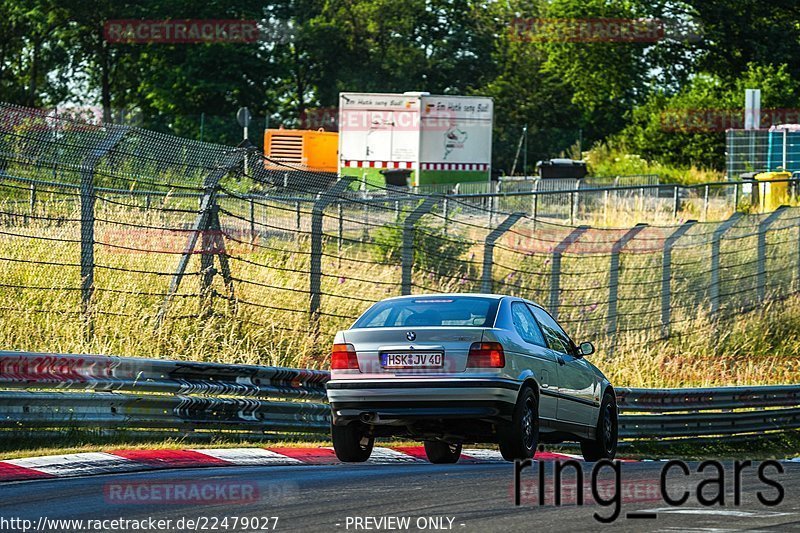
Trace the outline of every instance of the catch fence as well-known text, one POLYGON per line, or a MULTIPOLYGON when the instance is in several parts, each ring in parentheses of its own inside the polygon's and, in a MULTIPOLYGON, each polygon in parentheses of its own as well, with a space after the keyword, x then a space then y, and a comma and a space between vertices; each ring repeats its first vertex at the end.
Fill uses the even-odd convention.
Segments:
MULTIPOLYGON (((574 216, 543 216, 537 202, 554 191, 428 195, 409 190, 367 189, 358 181, 307 172, 264 159, 256 150, 211 145, 127 127, 92 125, 44 115, 29 109, 3 105, 0 109, 0 327, 3 345, 26 350, 99 351, 129 355, 143 350, 149 354, 244 362, 241 353, 282 366, 320 366, 334 330, 346 327, 372 303, 389 296, 428 292, 496 292, 527 297, 546 306, 576 337, 616 339, 623 334, 655 339, 717 326, 720 321, 797 291, 800 284, 800 210, 786 206, 766 214, 736 214, 722 222, 687 221, 677 226, 638 225, 620 229, 593 228, 580 217, 592 196, 622 206, 627 191, 662 186, 638 185, 583 190, 567 204, 574 216)), ((669 205, 681 199, 675 187, 669 205)))

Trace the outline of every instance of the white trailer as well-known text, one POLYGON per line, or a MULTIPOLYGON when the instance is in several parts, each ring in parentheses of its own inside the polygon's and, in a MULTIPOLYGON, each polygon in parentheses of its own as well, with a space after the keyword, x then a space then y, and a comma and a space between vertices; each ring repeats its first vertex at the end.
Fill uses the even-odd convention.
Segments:
POLYGON ((493 103, 491 98, 467 96, 438 96, 415 92, 401 94, 341 93, 339 105, 339 174, 355 176, 377 185, 385 184, 380 171, 386 169, 407 169, 411 171, 411 185, 417 185, 490 180, 491 171, 493 103))

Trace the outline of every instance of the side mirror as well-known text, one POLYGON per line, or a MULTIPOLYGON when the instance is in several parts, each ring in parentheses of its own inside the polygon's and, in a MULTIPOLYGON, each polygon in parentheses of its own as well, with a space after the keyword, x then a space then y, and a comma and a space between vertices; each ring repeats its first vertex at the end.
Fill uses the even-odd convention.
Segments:
POLYGON ((594 345, 590 342, 583 342, 579 345, 578 352, 581 357, 590 355, 594 353, 595 349, 594 345))

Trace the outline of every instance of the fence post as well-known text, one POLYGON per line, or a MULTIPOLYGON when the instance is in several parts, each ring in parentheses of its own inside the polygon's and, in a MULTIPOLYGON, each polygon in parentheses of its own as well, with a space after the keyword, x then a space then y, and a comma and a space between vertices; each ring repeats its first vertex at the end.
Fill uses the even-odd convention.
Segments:
POLYGON ((443 222, 444 226, 443 231, 444 231, 444 235, 448 235, 449 209, 449 200, 446 195, 443 199, 443 222))
POLYGON ((695 220, 689 220, 676 229, 665 241, 663 250, 662 269, 661 311, 661 337, 666 338, 670 337, 671 306, 671 257, 672 249, 677 241, 698 221, 695 220))
POLYGON ((711 308, 711 313, 714 314, 719 310, 719 278, 720 256, 720 245, 722 236, 742 217, 742 212, 734 212, 731 217, 722 223, 714 232, 712 238, 711 263, 711 280, 709 288, 710 292, 711 308))
POLYGON ((255 204, 254 199, 251 195, 249 201, 249 217, 250 233, 251 245, 254 245, 255 241, 256 230, 255 225, 255 204))
POLYGON ((738 210, 739 200, 739 184, 738 182, 734 184, 734 202, 733 211, 737 211, 738 210))
POLYGON ((590 226, 584 225, 576 228, 553 249, 551 261, 550 293, 549 302, 549 312, 554 318, 558 319, 558 312, 560 304, 560 285, 561 263, 562 254, 565 253, 568 247, 579 239, 586 231, 590 229, 590 226))
POLYGON ((510 215, 493 230, 487 236, 484 242, 484 254, 483 263, 481 293, 492 293, 492 284, 493 252, 496 241, 515 224, 518 220, 524 216, 524 213, 516 212, 510 215))
POLYGON ((368 242, 369 236, 369 228, 370 224, 369 215, 370 213, 369 208, 369 204, 367 195, 365 190, 363 197, 363 202, 364 210, 363 208, 364 216, 364 222, 362 230, 362 242, 368 242))
POLYGON ((301 203, 298 199, 298 201, 296 201, 296 229, 300 231, 301 225, 301 203))
POLYGON ((128 127, 120 127, 110 126, 108 135, 86 158, 83 162, 81 173, 80 198, 81 220, 81 305, 82 316, 84 320, 84 338, 87 342, 92 340, 94 331, 93 315, 91 305, 94 288, 94 228, 95 218, 94 214, 95 202, 94 175, 100 160, 119 143, 128 131, 128 127))
POLYGON ((214 254, 218 252, 215 250, 216 238, 215 232, 211 228, 211 221, 216 214, 216 185, 212 185, 206 189, 206 194, 212 198, 211 202, 204 203, 203 207, 206 212, 207 225, 201 229, 200 280, 201 281, 200 292, 200 312, 201 316, 208 316, 211 311, 211 304, 212 296, 211 287, 216 272, 214 268, 214 254))
POLYGON ((766 294, 766 257, 767 245, 766 238, 769 227, 778 219, 788 206, 781 205, 772 213, 766 218, 759 223, 758 230, 757 261, 757 302, 761 303, 765 300, 766 294))
POLYGON ((36 191, 36 187, 35 183, 30 183, 30 195, 29 199, 30 215, 35 215, 36 191))
POLYGON ((707 221, 708 216, 709 198, 709 185, 705 185, 704 190, 704 198, 703 217, 703 221, 707 221))
POLYGON ((342 203, 340 200, 337 204, 338 228, 338 234, 337 251, 341 252, 343 245, 343 210, 342 203))
POLYGON ((325 208, 338 199, 355 178, 349 177, 341 177, 327 189, 319 193, 313 205, 311 215, 310 267, 309 271, 310 293, 309 311, 312 322, 316 322, 319 315, 319 311, 321 295, 321 268, 323 241, 323 220, 325 208))
POLYGON ((617 330, 618 287, 619 279, 619 259, 620 253, 627 243, 632 239, 648 225, 640 223, 629 230, 619 239, 613 244, 611 253, 610 266, 609 290, 607 324, 607 335, 615 335, 617 330))
POLYGON ((574 225, 575 216, 576 214, 579 195, 580 180, 576 180, 576 184, 574 190, 570 192, 570 225, 574 225))
POLYGON ((402 277, 401 280, 401 295, 407 295, 411 294, 412 274, 414 255, 413 245, 415 225, 421 217, 429 212, 441 198, 433 195, 425 198, 422 202, 407 215, 403 223, 401 258, 402 277))
POLYGON ((679 186, 675 184, 673 192, 673 218, 677 218, 679 209, 679 186))
MULTIPOLYGON (((157 316, 156 327, 160 327, 163 323, 170 304, 179 287, 196 246, 198 238, 202 235, 205 247, 205 231, 214 231, 212 227, 215 210, 217 190, 221 179, 229 172, 244 161, 244 151, 237 150, 230 153, 222 163, 204 178, 204 193, 199 196, 199 207, 197 216, 191 230, 182 254, 171 280, 167 293, 157 316)), ((213 255, 203 253, 201 257, 201 268, 208 269, 206 258, 210 258, 213 267, 213 255)), ((203 284, 201 292, 205 289, 206 279, 203 275, 200 280, 203 284)), ((211 246, 211 242, 206 243, 211 246)))

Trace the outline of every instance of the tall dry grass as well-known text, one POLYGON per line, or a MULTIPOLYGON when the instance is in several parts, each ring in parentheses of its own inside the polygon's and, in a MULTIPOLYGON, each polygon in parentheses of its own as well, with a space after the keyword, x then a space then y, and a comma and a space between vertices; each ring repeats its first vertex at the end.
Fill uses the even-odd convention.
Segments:
MULTIPOLYGON (((377 256, 373 242, 364 241, 359 212, 347 212, 343 249, 337 248, 335 219, 327 221, 322 286, 322 314, 317 322, 309 321, 307 212, 302 210, 299 230, 292 211, 271 205, 259 222, 259 234, 252 244, 245 241, 247 225, 232 217, 224 221, 234 240, 228 240, 237 306, 232 307, 220 275, 213 277, 214 298, 200 298, 200 257, 194 255, 162 326, 155 321, 187 235, 183 233, 170 234, 153 249, 153 234, 140 226, 177 227, 191 220, 190 214, 154 214, 143 209, 100 203, 97 212, 94 311, 94 336, 87 340, 80 310, 80 237, 76 203, 42 201, 33 219, 5 218, 0 229, 0 343, 5 349, 75 353, 87 353, 315 368, 325 368, 333 332, 346 327, 373 302, 400 293, 400 266, 377 256)), ((659 340, 661 255, 658 250, 660 235, 642 234, 640 240, 657 242, 654 252, 624 254, 621 263, 617 336, 605 336, 608 292, 608 243, 620 235, 601 233, 599 248, 564 256, 560 318, 577 340, 595 339, 599 351, 592 359, 617 385, 659 387, 797 382, 800 377, 800 300, 795 296, 747 314, 736 314, 753 301, 754 221, 723 244, 725 274, 721 288, 725 313, 735 318, 715 323, 707 314, 709 227, 699 227, 685 247, 674 251, 673 337, 659 340)), ((525 222, 495 248, 494 291, 524 296, 548 305, 550 285, 550 254, 548 248, 525 250, 525 222)), ((454 214, 470 224, 449 228, 474 242, 461 257, 446 259, 443 265, 457 275, 416 269, 414 276, 415 292, 464 292, 480 290, 481 243, 488 230, 465 215, 454 214)), ((789 222, 770 235, 768 260, 771 297, 784 297, 798 288, 796 226, 789 222)), ((392 224, 394 215, 389 211, 371 219, 375 226, 392 224)), ((13 213, 22 208, 6 202, 0 210, 13 213)), ((539 239, 546 238, 542 225, 531 229, 539 239)), ((624 208, 613 214, 623 220, 624 208)))

